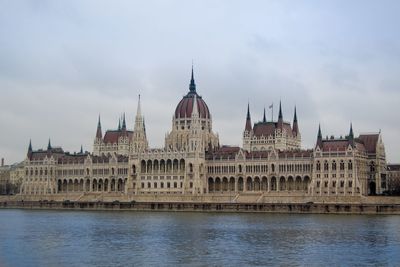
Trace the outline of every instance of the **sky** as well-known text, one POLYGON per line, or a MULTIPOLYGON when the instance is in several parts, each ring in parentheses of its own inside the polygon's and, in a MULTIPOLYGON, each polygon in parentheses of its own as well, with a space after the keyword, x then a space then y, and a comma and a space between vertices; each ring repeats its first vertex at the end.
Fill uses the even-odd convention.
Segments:
POLYGON ((292 121, 294 108, 296 104, 303 148, 313 148, 320 123, 323 135, 347 135, 352 121, 355 134, 382 132, 388 162, 400 162, 399 122, 400 98, 400 1, 339 0, 335 1, 287 1, 283 0, 241 1, 230 0, 156 1, 111 1, 95 0, 45 1, 1 0, 0 5, 0 155, 8 164, 24 160, 30 138, 34 149, 45 148, 50 137, 53 146, 61 146, 67 151, 92 150, 98 117, 100 113, 103 129, 116 129, 121 113, 126 112, 128 128, 133 128, 139 93, 150 147, 163 147, 166 133, 171 129, 173 114, 177 104, 188 91, 191 67, 193 61, 197 91, 207 103, 212 115, 214 131, 219 134, 220 144, 241 146, 247 106, 249 102, 253 123, 262 120, 264 106, 267 110, 267 120, 271 120, 271 110, 267 107, 274 103, 276 121, 278 102, 282 101, 284 121, 292 121))

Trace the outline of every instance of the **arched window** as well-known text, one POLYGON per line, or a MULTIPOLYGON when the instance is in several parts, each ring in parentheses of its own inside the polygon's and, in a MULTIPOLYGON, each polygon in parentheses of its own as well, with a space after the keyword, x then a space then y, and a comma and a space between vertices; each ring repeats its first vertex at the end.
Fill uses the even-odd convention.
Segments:
POLYGON ((349 160, 348 165, 348 169, 351 170, 353 169, 353 164, 351 160, 349 160))
POLYGON ((317 161, 316 166, 316 170, 319 171, 321 170, 321 165, 320 161, 317 161))
POLYGON ((333 161, 332 164, 332 170, 335 171, 336 171, 336 166, 337 168, 336 163, 336 161, 333 161))
POLYGON ((328 161, 325 160, 324 163, 324 171, 328 171, 329 169, 329 165, 328 161))
POLYGON ((345 167, 344 162, 342 159, 340 162, 340 170, 343 171, 344 171, 345 167))

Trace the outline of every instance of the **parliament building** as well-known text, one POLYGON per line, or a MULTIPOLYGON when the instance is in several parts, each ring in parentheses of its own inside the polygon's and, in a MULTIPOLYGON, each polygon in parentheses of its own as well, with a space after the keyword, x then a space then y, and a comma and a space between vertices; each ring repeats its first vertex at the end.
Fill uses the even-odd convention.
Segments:
POLYGON ((52 147, 50 140, 46 149, 33 150, 31 141, 24 164, 24 178, 19 193, 23 195, 58 195, 76 193, 82 194, 123 195, 215 195, 227 194, 238 195, 255 194, 275 196, 363 196, 381 194, 387 187, 386 174, 387 170, 384 144, 380 133, 355 135, 351 124, 346 136, 336 138, 332 136, 324 138, 319 127, 314 146, 308 149, 302 148, 300 130, 295 107, 292 123, 285 121, 280 103, 278 121, 266 121, 265 110, 263 120, 253 124, 249 107, 243 122, 243 147, 222 145, 212 127, 212 115, 205 101, 197 92, 192 68, 192 74, 188 92, 179 102, 173 114, 171 131, 166 134, 164 147, 160 149, 151 148, 148 143, 144 118, 141 109, 141 102, 139 97, 133 130, 129 129, 124 115, 120 120, 117 129, 103 132, 99 116, 92 152, 69 153, 58 147, 52 147))

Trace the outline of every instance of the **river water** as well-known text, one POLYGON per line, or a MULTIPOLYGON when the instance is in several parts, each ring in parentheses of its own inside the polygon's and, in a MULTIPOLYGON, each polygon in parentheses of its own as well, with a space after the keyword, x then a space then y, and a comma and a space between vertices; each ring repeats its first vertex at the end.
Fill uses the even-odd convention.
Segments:
POLYGON ((400 266, 400 216, 334 215, 257 214, 169 212, 116 212, 0 210, 0 266, 169 266, 400 266))

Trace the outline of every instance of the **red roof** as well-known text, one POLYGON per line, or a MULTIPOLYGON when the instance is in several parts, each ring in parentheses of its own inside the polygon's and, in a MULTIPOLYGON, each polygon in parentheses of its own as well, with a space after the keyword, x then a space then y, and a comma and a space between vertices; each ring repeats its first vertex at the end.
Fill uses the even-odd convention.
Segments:
POLYGON ((364 144, 365 148, 368 153, 376 153, 376 150, 377 144, 379 140, 379 134, 363 134, 359 136, 358 141, 360 141, 364 144))
MULTIPOLYGON (((276 122, 258 122, 260 123, 255 123, 253 128, 253 132, 255 136, 260 137, 262 136, 267 137, 275 134, 275 131, 278 127, 278 123, 276 122)), ((286 130, 287 133, 292 133, 292 129, 290 124, 285 122, 283 124, 283 129, 286 130)))
POLYGON ((193 108, 194 97, 196 94, 197 101, 197 105, 200 119, 201 118, 210 118, 210 113, 207 105, 201 96, 197 95, 197 93, 195 92, 190 92, 185 96, 184 96, 177 106, 175 112, 175 118, 190 118, 192 114, 193 108))
POLYGON ((105 132, 104 139, 103 138, 104 143, 112 143, 110 144, 118 143, 119 136, 120 137, 125 135, 128 136, 130 138, 132 137, 133 133, 132 131, 118 130, 109 130, 105 132))
POLYGON ((324 151, 346 151, 350 143, 349 142, 347 139, 337 140, 339 139, 331 139, 329 140, 322 140, 322 148, 320 148, 324 151))
POLYGON ((210 160, 215 158, 216 159, 234 159, 239 151, 240 151, 240 147, 223 146, 218 149, 219 150, 212 151, 207 153, 206 158, 206 159, 210 160))

